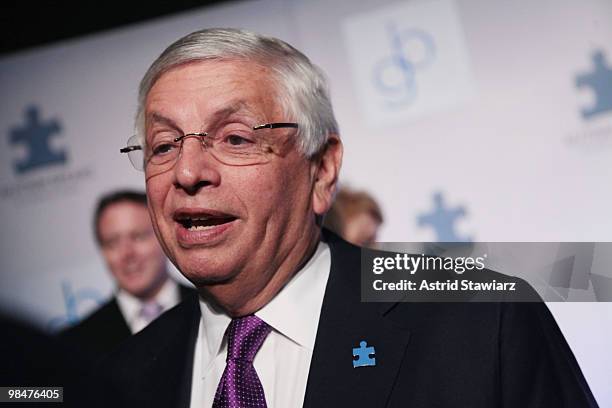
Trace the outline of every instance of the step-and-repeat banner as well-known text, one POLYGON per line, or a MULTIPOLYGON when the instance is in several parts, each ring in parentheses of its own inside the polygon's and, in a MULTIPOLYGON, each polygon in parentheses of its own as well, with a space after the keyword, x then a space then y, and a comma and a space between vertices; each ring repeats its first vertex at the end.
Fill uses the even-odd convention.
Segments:
MULTIPOLYGON (((239 27, 277 36, 301 49, 328 74, 345 148, 342 183, 369 191, 380 203, 386 219, 379 238, 386 241, 612 242, 612 3, 608 0, 409 0, 405 1, 295 0, 264 0, 233 3, 191 11, 154 21, 0 58, 0 90, 3 102, 0 114, 0 217, 2 228, 0 244, 0 308, 27 316, 52 331, 79 319, 111 293, 113 287, 95 245, 91 228, 93 205, 101 193, 121 187, 144 187, 143 177, 118 152, 132 132, 138 82, 146 69, 165 46, 188 32, 207 27, 239 27)), ((612 406, 609 380, 612 376, 612 302, 549 303, 601 406, 612 406)))

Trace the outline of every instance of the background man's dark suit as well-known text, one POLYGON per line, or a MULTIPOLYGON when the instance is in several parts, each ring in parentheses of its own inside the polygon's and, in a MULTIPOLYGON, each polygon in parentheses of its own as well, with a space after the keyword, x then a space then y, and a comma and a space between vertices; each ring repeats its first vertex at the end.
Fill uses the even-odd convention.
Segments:
MULTIPOLYGON (((67 329, 59 336, 69 344, 78 348, 84 357, 94 361, 112 350, 132 335, 131 331, 119 307, 116 297, 116 295, 85 319, 76 325, 67 329)), ((197 299, 197 292, 193 289, 182 285, 178 285, 180 298, 181 301, 192 298, 197 299)))
MULTIPOLYGON (((360 303, 360 250, 332 235, 328 240, 332 255, 332 265, 321 314, 304 403, 305 407, 586 407, 596 404, 573 355, 546 306, 540 303, 360 303), (363 339, 376 348, 376 367, 352 368, 352 350, 363 339)), ((189 407, 194 351, 200 315, 196 299, 183 303, 160 318, 105 359, 98 371, 107 376, 103 382, 108 401, 101 401, 103 405, 138 407, 189 407)))

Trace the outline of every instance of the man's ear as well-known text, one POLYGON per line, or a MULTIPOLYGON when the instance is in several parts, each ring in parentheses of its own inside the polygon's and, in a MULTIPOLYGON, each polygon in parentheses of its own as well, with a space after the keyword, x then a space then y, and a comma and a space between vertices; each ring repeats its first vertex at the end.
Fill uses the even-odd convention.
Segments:
POLYGON ((343 146, 338 134, 330 134, 324 147, 315 160, 315 166, 314 182, 312 198, 313 210, 319 217, 327 212, 331 206, 336 187, 343 156, 343 146))

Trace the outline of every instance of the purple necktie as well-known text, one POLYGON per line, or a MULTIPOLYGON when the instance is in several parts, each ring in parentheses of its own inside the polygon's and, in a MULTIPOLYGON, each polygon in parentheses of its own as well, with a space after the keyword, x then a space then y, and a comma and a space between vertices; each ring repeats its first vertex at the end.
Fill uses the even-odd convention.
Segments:
POLYGON ((157 318, 162 312, 163 308, 160 304, 155 301, 144 302, 141 308, 139 314, 145 321, 148 324, 157 318))
POLYGON ((212 408, 267 408, 265 397, 262 385, 253 365, 253 360, 266 337, 271 332, 271 327, 254 315, 250 315, 232 320, 227 329, 228 349, 226 366, 217 389, 212 408))

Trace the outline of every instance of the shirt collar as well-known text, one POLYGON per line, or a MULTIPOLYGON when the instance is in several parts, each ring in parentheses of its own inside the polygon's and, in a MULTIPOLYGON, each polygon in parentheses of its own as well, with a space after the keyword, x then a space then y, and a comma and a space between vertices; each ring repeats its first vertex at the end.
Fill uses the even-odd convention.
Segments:
POLYGON ((299 345, 313 351, 322 303, 331 265, 331 257, 328 245, 324 242, 320 242, 314 254, 307 263, 285 286, 272 300, 255 314, 277 331, 299 345))
MULTIPOLYGON (((306 264, 281 290, 273 299, 255 314, 282 335, 301 346, 312 351, 314 347, 321 308, 331 265, 331 254, 328 245, 321 241, 318 245, 316 251, 306 264)), ((221 311, 215 308, 200 298, 200 307, 202 314, 203 335, 206 345, 204 351, 210 357, 216 356, 222 349, 224 333, 230 322, 231 318, 221 311)), ((211 361, 211 357, 205 360, 211 361)))
MULTIPOLYGON (((200 326, 200 330, 204 337, 206 348, 204 353, 211 357, 215 356, 220 352, 225 331, 231 320, 231 318, 218 309, 206 302, 200 297, 199 303, 202 316, 200 326)), ((206 361, 212 361, 212 358, 207 358, 206 361)))
MULTIPOLYGON (((117 301, 126 321, 130 323, 137 319, 144 302, 126 291, 122 289, 119 289, 116 296, 117 301)), ((153 300, 154 300, 161 306, 164 311, 172 307, 178 303, 180 299, 180 295, 178 285, 172 279, 168 278, 153 300)))

